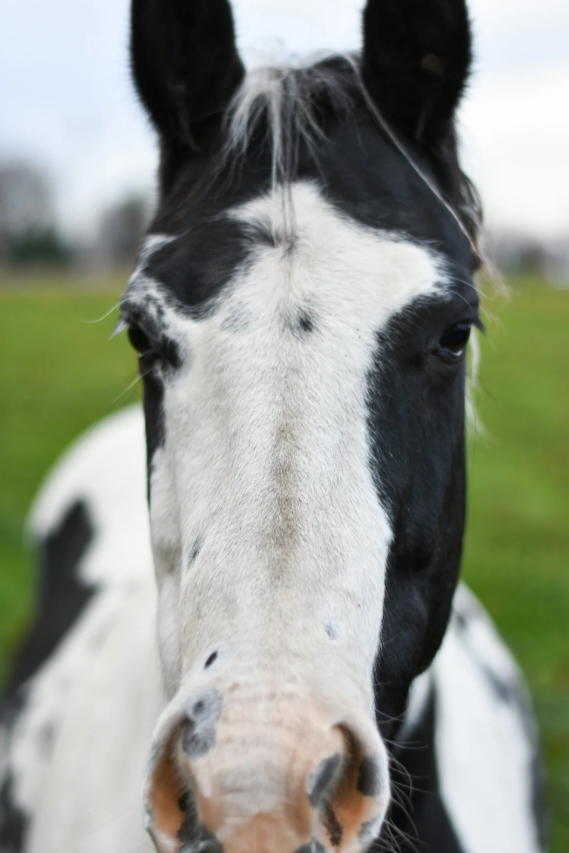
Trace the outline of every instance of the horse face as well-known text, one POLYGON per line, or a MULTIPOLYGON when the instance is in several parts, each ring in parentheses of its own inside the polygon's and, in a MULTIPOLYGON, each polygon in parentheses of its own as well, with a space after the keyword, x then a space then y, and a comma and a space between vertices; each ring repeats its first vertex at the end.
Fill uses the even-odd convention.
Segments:
POLYGON ((463 4, 368 3, 362 64, 333 60, 310 68, 246 78, 235 48, 230 10, 225 2, 133 3, 133 61, 139 91, 162 137, 161 194, 157 215, 122 303, 123 318, 140 359, 147 430, 150 513, 159 596, 159 645, 169 703, 157 728, 145 791, 149 829, 160 853, 222 848, 228 852, 362 851, 380 834, 391 796, 386 741, 396 733, 411 682, 431 662, 445 630, 459 563, 464 517, 464 352, 470 327, 478 322, 471 247, 451 206, 463 191, 453 154, 452 118, 469 62, 468 24, 463 4), (386 33, 417 12, 423 20, 396 57, 386 33), (378 126, 378 107, 397 131, 378 126), (303 111, 311 113, 307 127, 296 120, 303 111))

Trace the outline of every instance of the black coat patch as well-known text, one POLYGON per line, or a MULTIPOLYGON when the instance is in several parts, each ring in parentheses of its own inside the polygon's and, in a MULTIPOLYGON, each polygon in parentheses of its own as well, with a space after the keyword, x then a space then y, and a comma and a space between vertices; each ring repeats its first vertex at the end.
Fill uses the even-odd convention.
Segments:
POLYGON ((454 830, 440 794, 435 747, 435 729, 436 707, 435 697, 431 695, 428 705, 420 722, 404 745, 394 748, 391 773, 394 790, 394 797, 386 827, 372 847, 373 853, 379 853, 391 830, 397 847, 402 853, 464 853, 454 830))
POLYGON ((28 824, 28 818, 15 802, 13 792, 13 784, 12 779, 9 774, 0 788, 0 853, 22 853, 28 824))
POLYGON ((78 500, 67 511, 59 526, 50 532, 38 545, 38 555, 40 570, 39 599, 35 621, 17 655, 5 689, 8 696, 12 694, 36 673, 53 652, 80 616, 94 593, 94 588, 84 584, 78 576, 77 568, 95 533, 85 501, 78 500))

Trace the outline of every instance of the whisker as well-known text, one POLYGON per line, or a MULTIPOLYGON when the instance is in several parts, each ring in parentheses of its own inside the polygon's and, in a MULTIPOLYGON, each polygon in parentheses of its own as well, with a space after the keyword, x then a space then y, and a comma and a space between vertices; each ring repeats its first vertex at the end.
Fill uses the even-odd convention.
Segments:
POLYGON ((97 324, 104 321, 106 319, 111 316, 114 312, 120 308, 120 301, 106 313, 98 319, 89 320, 83 319, 80 321, 85 324, 97 324))
POLYGON ((143 374, 138 374, 129 384, 118 396, 114 401, 112 405, 115 405, 130 391, 137 386, 139 382, 147 376, 151 371, 150 370, 143 374))

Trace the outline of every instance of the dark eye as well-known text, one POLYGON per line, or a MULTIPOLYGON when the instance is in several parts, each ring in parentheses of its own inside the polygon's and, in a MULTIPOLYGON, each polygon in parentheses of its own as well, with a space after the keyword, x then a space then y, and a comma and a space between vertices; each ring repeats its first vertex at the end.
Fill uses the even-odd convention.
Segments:
POLYGON ((128 336, 131 344, 139 355, 143 355, 151 351, 152 348, 149 339, 142 329, 137 324, 131 324, 128 328, 128 336))
POLYGON ((471 334, 471 325, 468 323, 460 323, 447 330, 441 338, 439 344, 438 354, 444 357, 455 359, 460 358, 464 353, 471 334))

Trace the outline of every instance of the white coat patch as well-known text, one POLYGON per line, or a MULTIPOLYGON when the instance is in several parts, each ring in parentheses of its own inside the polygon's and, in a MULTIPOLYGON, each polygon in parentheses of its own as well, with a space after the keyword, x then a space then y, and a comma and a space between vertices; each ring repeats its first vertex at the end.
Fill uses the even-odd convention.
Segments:
POLYGON ((139 464, 145 455, 144 419, 138 406, 113 415, 82 437, 72 446, 43 487, 39 497, 32 510, 29 528, 33 537, 40 539, 57 526, 70 506, 79 499, 87 504, 95 535, 78 567, 79 577, 86 586, 115 587, 137 584, 142 577, 152 577, 152 561, 147 520, 146 483, 144 467, 139 464))
POLYGON ((510 654, 497 634, 487 615, 467 588, 461 585, 455 594, 454 612, 441 649, 432 667, 437 695, 436 751, 441 794, 458 837, 465 853, 502 853, 507 850, 523 853, 539 853, 540 849, 532 803, 535 750, 533 723, 524 705, 527 701, 522 677, 510 654), (511 695, 499 697, 496 691, 496 683, 503 685, 511 695), (462 629, 457 625, 457 614, 465 618, 467 627, 462 629))

